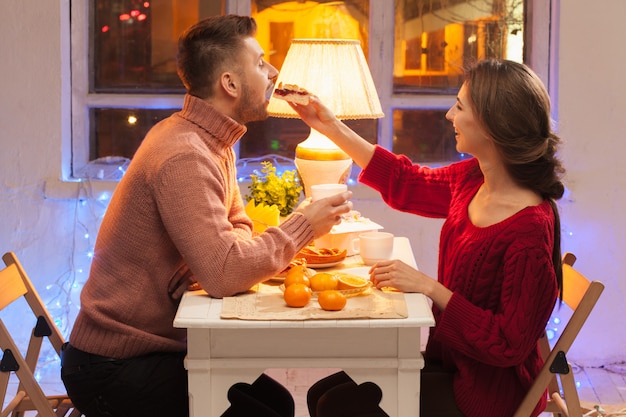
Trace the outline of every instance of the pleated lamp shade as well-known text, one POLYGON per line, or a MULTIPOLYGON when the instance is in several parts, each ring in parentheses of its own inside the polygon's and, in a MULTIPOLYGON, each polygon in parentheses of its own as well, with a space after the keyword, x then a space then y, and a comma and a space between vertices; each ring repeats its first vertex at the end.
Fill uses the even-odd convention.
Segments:
MULTIPOLYGON (((369 119, 379 118, 384 116, 370 72, 359 41, 339 39, 294 39, 288 51, 276 82, 276 86, 283 84, 294 84, 319 97, 321 101, 333 111, 337 118, 344 120, 369 119)), ((353 161, 329 139, 313 128, 309 136, 297 146, 294 161, 303 183, 306 196, 310 196, 310 187, 315 184, 334 183, 347 183, 353 161)), ((285 101, 271 97, 267 111, 270 116, 286 118, 300 118, 285 101)))
MULTIPOLYGON (((295 84, 319 97, 322 102, 332 110, 339 119, 370 119, 379 118, 384 116, 370 72, 360 44, 358 40, 332 39, 294 39, 288 51, 278 77, 277 84, 295 84)), ((272 98, 267 109, 270 116, 289 118, 298 118, 298 116, 285 101, 272 98)))

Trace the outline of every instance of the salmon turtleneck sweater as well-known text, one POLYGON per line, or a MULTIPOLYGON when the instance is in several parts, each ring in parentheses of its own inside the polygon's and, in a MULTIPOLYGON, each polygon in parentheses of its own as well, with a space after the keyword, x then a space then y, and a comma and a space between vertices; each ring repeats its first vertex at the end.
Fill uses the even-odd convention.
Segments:
POLYGON ((186 350, 186 330, 172 327, 179 301, 171 293, 177 271, 189 267, 199 283, 211 296, 221 298, 245 291, 257 283, 283 270, 300 249, 313 240, 314 232, 311 223, 299 213, 292 214, 278 227, 272 227, 258 236, 252 235, 252 223, 246 214, 236 178, 235 156, 232 146, 246 133, 246 127, 221 113, 201 99, 187 94, 182 110, 154 126, 147 135, 114 193, 98 233, 90 275, 81 293, 81 308, 70 336, 71 345, 87 352, 115 358, 128 358, 160 351, 173 352, 186 350))

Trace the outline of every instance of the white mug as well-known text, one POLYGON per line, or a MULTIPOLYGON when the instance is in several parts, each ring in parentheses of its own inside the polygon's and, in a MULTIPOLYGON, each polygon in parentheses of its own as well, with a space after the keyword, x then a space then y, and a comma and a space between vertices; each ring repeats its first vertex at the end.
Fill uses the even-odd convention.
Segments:
POLYGON ((360 252, 360 255, 365 265, 372 265, 379 261, 391 259, 393 252, 393 247, 394 235, 390 233, 386 232, 373 231, 371 232, 361 233, 358 239, 354 239, 352 242, 352 247, 355 252, 360 252))
POLYGON ((319 184, 311 186, 311 196, 313 201, 329 197, 347 191, 347 184, 341 184, 337 183, 335 184, 319 184))

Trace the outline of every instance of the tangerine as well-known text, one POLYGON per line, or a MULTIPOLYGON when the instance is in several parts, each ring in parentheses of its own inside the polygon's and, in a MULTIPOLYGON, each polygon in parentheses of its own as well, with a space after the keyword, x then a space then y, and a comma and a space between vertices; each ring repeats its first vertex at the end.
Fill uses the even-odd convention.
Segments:
POLYGON ((347 299, 345 295, 339 291, 335 290, 326 290, 321 292, 318 296, 318 302, 320 306, 323 310, 332 311, 338 311, 343 309, 347 303, 347 299))
POLYGON ((297 283, 306 285, 306 286, 310 287, 310 280, 306 273, 307 269, 305 265, 296 265, 289 269, 285 277, 284 284, 286 288, 292 285, 297 283))
POLYGON ((333 290, 337 289, 338 281, 336 274, 329 273, 325 272, 320 272, 322 273, 317 273, 310 278, 310 284, 312 291, 316 291, 333 290))
POLYGON ((307 305, 311 298, 312 294, 311 288, 304 284, 298 283, 286 287, 283 296, 286 303, 289 307, 303 307, 307 305))
POLYGON ((368 285, 369 281, 365 278, 356 275, 348 274, 338 274, 338 282, 337 289, 342 290, 346 290, 362 288, 368 285))

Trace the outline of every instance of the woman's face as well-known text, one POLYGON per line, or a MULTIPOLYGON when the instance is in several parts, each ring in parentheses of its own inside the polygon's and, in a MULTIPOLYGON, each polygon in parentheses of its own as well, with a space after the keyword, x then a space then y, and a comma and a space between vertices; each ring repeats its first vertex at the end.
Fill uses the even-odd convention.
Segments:
POLYGON ((456 103, 450 108, 446 114, 446 119, 452 122, 455 132, 455 137, 457 142, 456 149, 459 153, 467 153, 476 156, 480 155, 480 150, 488 143, 492 144, 492 142, 474 114, 474 111, 468 93, 468 88, 464 82, 458 94, 456 103))

